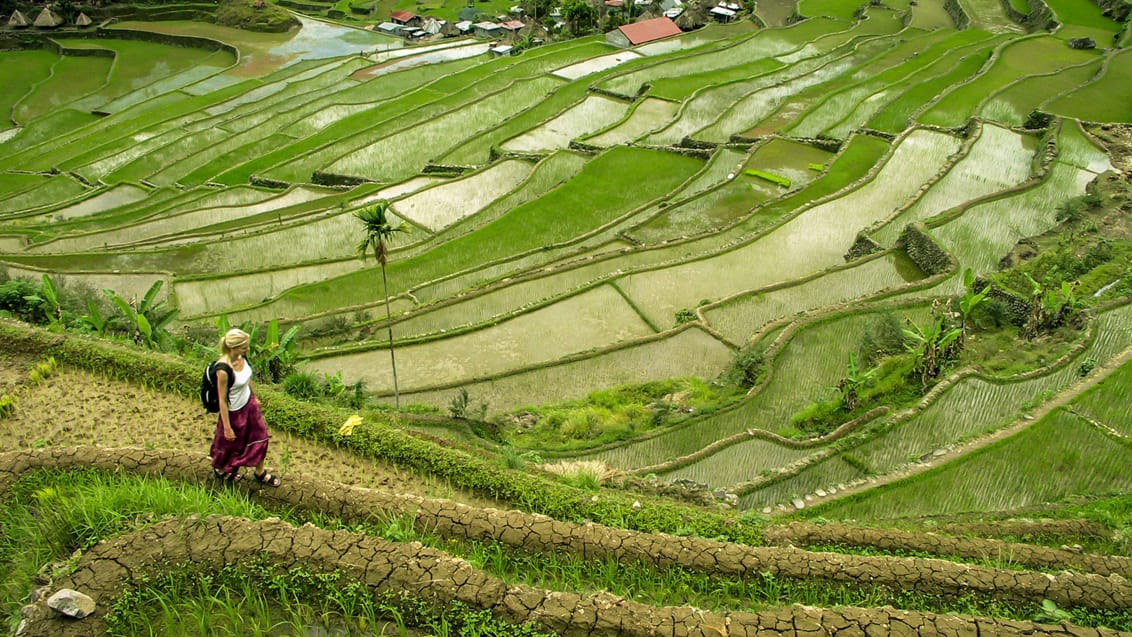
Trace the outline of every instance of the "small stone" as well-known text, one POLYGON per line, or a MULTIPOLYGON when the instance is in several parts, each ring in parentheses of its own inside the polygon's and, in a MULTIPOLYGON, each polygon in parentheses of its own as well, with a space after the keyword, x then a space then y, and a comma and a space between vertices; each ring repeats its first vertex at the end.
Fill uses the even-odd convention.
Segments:
POLYGON ((95 604, 92 598, 80 592, 69 589, 61 589, 51 596, 47 602, 48 607, 63 615, 78 619, 85 618, 94 612, 95 604))
POLYGON ((772 513, 772 508, 769 506, 764 506, 760 511, 764 514, 768 514, 772 513))
POLYGON ((800 498, 796 498, 792 500, 792 504, 794 508, 799 510, 804 509, 806 505, 804 500, 800 498))
POLYGON ((815 491, 815 495, 819 497, 824 497, 828 495, 826 491, 820 488, 815 491))
POLYGON ((632 509, 636 510, 640 510, 642 507, 641 503, 638 501, 634 501, 632 505, 632 509))

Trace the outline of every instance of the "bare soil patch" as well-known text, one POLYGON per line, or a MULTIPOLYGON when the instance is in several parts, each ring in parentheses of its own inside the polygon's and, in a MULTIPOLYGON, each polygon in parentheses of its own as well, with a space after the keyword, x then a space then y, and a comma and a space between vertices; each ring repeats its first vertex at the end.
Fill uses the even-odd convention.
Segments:
MULTIPOLYGON (((11 394, 17 401, 16 413, 0 420, 0 451, 52 446, 134 447, 199 451, 202 464, 207 465, 216 416, 205 413, 196 399, 116 381, 82 370, 62 367, 44 381, 33 383, 27 378, 37 361, 13 355, 0 357, 0 394, 11 394)), ((455 489, 433 478, 416 474, 391 464, 362 458, 351 452, 316 443, 280 430, 268 422, 271 441, 267 462, 269 469, 280 474, 285 481, 290 476, 309 476, 343 484, 432 497, 442 497, 475 504, 492 504, 481 498, 455 489)))

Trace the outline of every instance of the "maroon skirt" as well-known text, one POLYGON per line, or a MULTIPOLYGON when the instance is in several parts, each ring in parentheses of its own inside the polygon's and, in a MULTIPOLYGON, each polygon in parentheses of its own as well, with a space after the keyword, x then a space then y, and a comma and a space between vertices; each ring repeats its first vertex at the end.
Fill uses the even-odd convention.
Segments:
POLYGON ((210 453, 213 467, 220 472, 229 473, 243 467, 256 467, 265 460, 268 446, 268 434, 257 397, 252 395, 246 405, 241 409, 229 412, 230 424, 236 436, 235 440, 230 441, 225 439, 222 419, 218 420, 210 453))

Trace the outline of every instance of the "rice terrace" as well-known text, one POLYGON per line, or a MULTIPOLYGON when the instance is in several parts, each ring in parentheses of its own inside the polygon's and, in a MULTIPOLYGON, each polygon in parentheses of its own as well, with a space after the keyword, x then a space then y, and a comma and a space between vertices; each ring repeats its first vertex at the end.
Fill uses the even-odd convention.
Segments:
POLYGON ((0 598, 4 634, 19 636, 672 635, 987 635, 1132 636, 1132 40, 1128 0, 466 0, 233 0, 153 3, 0 1, 0 456, 0 598), (197 398, 202 372, 228 328, 250 333, 249 358, 271 439, 266 461, 278 487, 213 471, 209 450, 219 426, 197 398))

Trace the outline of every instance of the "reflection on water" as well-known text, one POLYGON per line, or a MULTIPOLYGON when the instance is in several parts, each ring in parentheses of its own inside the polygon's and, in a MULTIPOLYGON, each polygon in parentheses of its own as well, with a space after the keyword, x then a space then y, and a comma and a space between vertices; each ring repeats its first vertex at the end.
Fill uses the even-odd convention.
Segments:
POLYGON ((331 24, 303 17, 299 17, 302 27, 288 41, 268 49, 266 53, 270 55, 293 57, 297 59, 316 59, 358 54, 363 51, 386 50, 401 48, 404 44, 404 40, 368 31, 331 24))
POLYGON ((760 0, 757 5, 756 14, 760 18, 766 23, 768 27, 775 27, 786 26, 789 22, 789 18, 796 12, 796 0, 760 0))
POLYGON ((363 69, 354 75, 354 79, 364 80, 412 67, 463 59, 484 55, 492 47, 491 43, 476 43, 471 45, 433 49, 416 53, 406 50, 396 52, 390 55, 398 59, 363 69))
POLYGON ((370 53, 399 48, 405 45, 402 39, 360 29, 344 27, 300 16, 301 28, 290 32, 291 37, 285 41, 263 49, 240 49, 243 56, 241 66, 244 70, 253 69, 259 73, 282 68, 303 60, 322 59, 370 53))
POLYGON ((884 257, 887 262, 890 263, 905 282, 914 282, 923 279, 928 275, 902 250, 893 250, 884 257))

